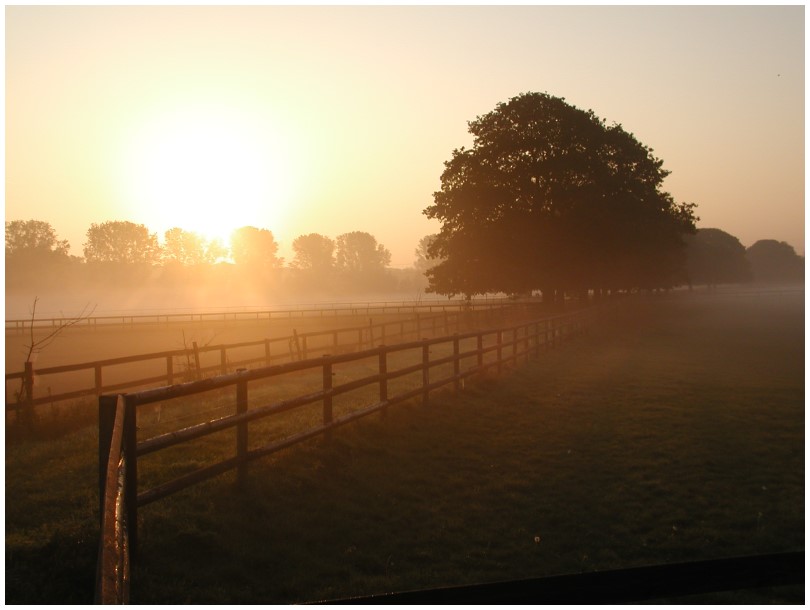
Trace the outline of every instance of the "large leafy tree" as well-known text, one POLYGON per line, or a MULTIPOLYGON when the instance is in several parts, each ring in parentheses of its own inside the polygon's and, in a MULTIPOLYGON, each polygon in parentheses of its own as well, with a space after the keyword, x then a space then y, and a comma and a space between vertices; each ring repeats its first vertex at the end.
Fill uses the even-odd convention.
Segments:
POLYGON ((60 240, 50 223, 37 220, 15 220, 5 222, 5 255, 12 257, 52 257, 63 258, 67 257, 70 246, 67 240, 60 240))
POLYGON ((165 262, 175 262, 185 266, 192 266, 215 263, 218 259, 226 256, 227 251, 218 240, 208 240, 196 232, 184 230, 176 227, 166 231, 164 235, 163 258, 165 262))
POLYGON ((312 233, 299 236, 292 243, 294 257, 290 264, 292 268, 302 271, 316 273, 327 273, 333 269, 335 264, 335 241, 318 233, 312 233))
POLYGON ((792 246, 786 242, 770 239, 764 239, 756 242, 746 250, 746 257, 750 263, 755 282, 801 282, 804 278, 804 258, 798 255, 792 246))
POLYGON ((110 221, 99 224, 93 223, 86 233, 87 240, 84 245, 84 255, 87 263, 115 263, 134 264, 138 263, 153 264, 159 262, 161 251, 156 234, 149 232, 146 226, 126 221, 110 221))
POLYGON ((429 248, 430 257, 444 259, 427 272, 431 290, 443 294, 473 294, 493 291, 522 292, 537 289, 552 295, 563 290, 668 286, 677 280, 683 264, 683 235, 694 230, 694 204, 678 204, 659 187, 668 173, 660 160, 619 125, 608 125, 591 111, 586 112, 548 94, 528 93, 517 96, 468 124, 474 140, 472 149, 455 149, 441 176, 441 190, 434 194, 434 203, 423 212, 443 223, 440 232, 429 248))
POLYGON ((749 281, 751 277, 750 265, 746 257, 746 249, 737 238, 717 228, 702 228, 697 230, 695 234, 687 236, 686 241, 687 267, 687 277, 690 285, 697 284, 716 285, 722 283, 735 283, 749 281))
POLYGON ((384 271, 391 261, 391 253, 382 244, 378 244, 376 238, 368 232, 354 231, 340 235, 336 239, 336 266, 339 271, 351 274, 378 273, 384 271))
POLYGON ((266 269, 275 269, 280 267, 283 262, 277 255, 278 245, 272 232, 266 229, 261 229, 251 226, 246 226, 235 230, 231 237, 231 254, 235 263, 240 266, 266 269))

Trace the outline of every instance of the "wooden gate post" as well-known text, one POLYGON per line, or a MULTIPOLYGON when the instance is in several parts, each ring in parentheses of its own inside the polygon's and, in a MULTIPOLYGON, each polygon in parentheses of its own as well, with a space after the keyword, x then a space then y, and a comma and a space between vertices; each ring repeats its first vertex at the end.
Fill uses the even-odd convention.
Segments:
POLYGON ((102 524, 104 515, 104 503, 106 484, 107 467, 113 434, 118 396, 100 396, 98 406, 99 410, 98 414, 99 430, 98 438, 99 454, 99 506, 100 512, 99 514, 102 524))
POLYGON ((125 406, 123 440, 123 450, 126 467, 126 474, 124 492, 124 500, 131 557, 136 557, 138 552, 138 519, 137 515, 138 507, 137 495, 138 485, 137 454, 137 404, 129 397, 125 396, 125 406))

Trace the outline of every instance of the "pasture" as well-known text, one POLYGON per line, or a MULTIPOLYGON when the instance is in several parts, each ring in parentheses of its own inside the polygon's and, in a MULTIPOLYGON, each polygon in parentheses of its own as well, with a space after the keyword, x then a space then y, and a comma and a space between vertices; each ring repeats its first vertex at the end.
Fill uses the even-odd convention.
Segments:
MULTIPOLYGON (((676 296, 628 301, 586 336, 505 373, 468 384, 460 394, 437 393, 428 405, 408 404, 338 430, 329 442, 311 441, 250 465, 246 487, 237 491, 229 474, 147 506, 142 512, 140 556, 133 570, 133 603, 275 603, 302 602, 411 589, 800 549, 804 549, 804 294, 760 296, 676 296)), ((28 442, 6 447, 6 603, 92 602, 98 519, 96 433, 92 426, 51 442, 28 442)), ((724 595, 722 601, 803 601, 803 589, 724 595)))

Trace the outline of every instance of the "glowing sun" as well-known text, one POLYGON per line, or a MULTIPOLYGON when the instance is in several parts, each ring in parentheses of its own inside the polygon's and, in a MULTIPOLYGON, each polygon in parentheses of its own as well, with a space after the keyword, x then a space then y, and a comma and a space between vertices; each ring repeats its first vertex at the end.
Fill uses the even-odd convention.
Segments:
POLYGON ((247 225, 269 229, 275 233, 281 231, 289 200, 284 160, 278 140, 264 121, 227 108, 185 108, 153 118, 134 133, 124 165, 126 197, 133 217, 140 218, 151 229, 161 231, 174 227, 197 232, 210 239, 219 238, 226 244, 233 229, 247 225))

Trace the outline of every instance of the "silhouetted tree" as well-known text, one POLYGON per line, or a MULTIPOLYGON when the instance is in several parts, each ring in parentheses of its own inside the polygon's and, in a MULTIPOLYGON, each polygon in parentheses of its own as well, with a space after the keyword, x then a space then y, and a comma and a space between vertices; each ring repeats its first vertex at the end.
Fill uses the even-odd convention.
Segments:
POLYGON ((261 229, 251 226, 246 226, 235 230, 231 237, 231 254, 235 264, 241 266, 265 269, 277 269, 283 264, 283 260, 277 256, 278 245, 271 231, 266 229, 261 229))
POLYGON ((336 261, 335 265, 340 290, 385 292, 390 289, 389 278, 386 272, 391 260, 391 253, 370 234, 366 232, 355 231, 336 236, 336 261))
POLYGON ((212 264, 227 255, 227 251, 218 240, 207 240, 197 233, 177 228, 173 228, 164 232, 163 260, 167 262, 175 262, 185 266, 192 266, 204 264, 212 264))
POLYGON ((49 291, 61 285, 69 285, 75 278, 76 271, 81 268, 80 259, 69 255, 69 244, 67 240, 60 240, 49 223, 37 220, 17 220, 6 222, 6 292, 49 291))
POLYGON ((754 279, 758 282, 798 282, 804 280, 804 258, 797 255, 793 247, 785 242, 771 239, 764 239, 756 242, 746 250, 746 256, 750 264, 754 279))
POLYGON ((431 291, 446 294, 471 294, 500 291, 516 293, 540 289, 548 296, 566 290, 671 286, 684 265, 682 234, 694 231, 694 204, 676 204, 670 195, 659 189, 668 173, 651 151, 618 125, 608 126, 591 111, 585 112, 547 94, 527 93, 516 97, 469 123, 469 132, 475 137, 472 149, 455 149, 441 176, 441 191, 434 193, 434 204, 423 213, 442 222, 441 232, 429 248, 429 255, 445 259, 427 272, 431 291))
POLYGON ((68 256, 70 246, 67 240, 59 240, 50 223, 37 220, 15 220, 5 222, 5 255, 15 257, 64 258, 68 256))
POLYGON ((713 228, 702 228, 697 230, 695 234, 686 237, 687 270, 687 279, 689 284, 700 284, 715 285, 723 283, 734 283, 750 281, 751 277, 750 265, 746 257, 746 250, 737 238, 719 229, 713 228))
POLYGON ((320 274, 327 273, 333 270, 335 263, 334 253, 335 249, 335 241, 317 233, 298 236, 293 242, 292 246, 294 257, 290 265, 294 269, 320 274))
POLYGON ((336 239, 336 267, 339 271, 357 274, 382 272, 390 264, 391 253, 370 234, 366 232, 355 231, 339 235, 336 239))
POLYGON ((157 235, 148 231, 147 227, 127 221, 111 221, 98 224, 92 223, 86 234, 87 240, 84 246, 84 255, 87 262, 93 263, 155 264, 160 260, 161 250, 157 239, 157 235))
POLYGON ((432 257, 429 251, 431 244, 435 241, 438 236, 435 233, 421 238, 415 251, 416 258, 414 264, 414 268, 419 272, 423 274, 429 269, 441 262, 441 259, 432 257))

